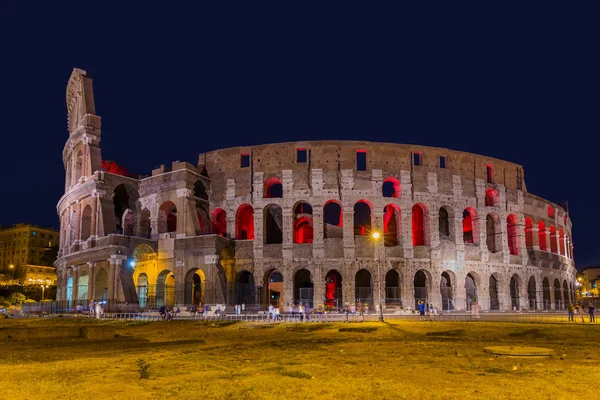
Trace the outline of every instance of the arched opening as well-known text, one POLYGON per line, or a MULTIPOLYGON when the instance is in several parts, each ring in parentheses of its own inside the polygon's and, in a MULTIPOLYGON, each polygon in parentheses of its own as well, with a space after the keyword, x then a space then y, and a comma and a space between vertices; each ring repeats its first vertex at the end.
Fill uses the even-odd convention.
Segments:
POLYGON ((424 301, 422 302, 428 303, 428 281, 427 276, 423 270, 419 270, 415 275, 414 280, 414 299, 415 303, 414 306, 417 311, 419 307, 419 301, 424 301))
MULTIPOLYGON (((125 220, 124 216, 126 212, 133 210, 138 197, 136 190, 124 184, 120 184, 114 189, 113 196, 114 212, 116 224, 116 228, 115 232, 119 234, 125 234, 125 228, 123 224, 125 220)), ((128 228, 131 232, 130 237, 133 233, 133 213, 130 218, 126 221, 132 224, 128 228)))
POLYGON ((386 273, 385 280, 385 302, 386 306, 402 306, 401 297, 401 285, 400 276, 399 272, 395 269, 391 269, 386 273))
POLYGON ((561 296, 561 287, 559 279, 555 279, 554 282, 554 302, 555 310, 559 310, 563 308, 562 305, 563 307, 561 296))
POLYGON ((248 271, 242 271, 237 274, 236 281, 236 304, 240 305, 244 304, 246 310, 254 309, 257 302, 256 293, 256 289, 255 284, 254 277, 252 273, 248 271))
POLYGON ((69 277, 67 280, 66 294, 66 298, 69 302, 73 301, 73 277, 69 277))
POLYGON ((356 306, 364 305, 365 309, 369 310, 373 303, 373 287, 372 276, 370 272, 365 269, 361 269, 356 273, 355 278, 355 292, 356 306))
POLYGON ((550 248, 552 253, 558 253, 557 244, 557 239, 556 230, 554 226, 552 224, 550 227, 550 248))
POLYGON ((426 206, 420 203, 414 205, 412 209, 412 238, 413 246, 422 246, 426 245, 426 227, 425 223, 427 211, 426 206))
POLYGON ((108 288, 109 284, 108 279, 108 271, 104 268, 100 268, 96 274, 96 278, 94 286, 95 300, 108 300, 108 288))
POLYGON ((400 183, 398 179, 389 177, 384 180, 382 187, 382 197, 399 198, 401 191, 400 188, 400 183))
POLYGON ((205 205, 198 201, 196 203, 196 215, 198 223, 198 227, 196 229, 196 235, 202 235, 206 234, 210 232, 210 223, 209 219, 208 212, 205 205))
POLYGON ((122 218, 122 222, 121 224, 123 231, 123 235, 128 236, 133 236, 134 232, 134 221, 133 212, 129 209, 127 209, 124 213, 122 218))
POLYGON ((538 223, 538 230, 539 246, 540 250, 545 251, 547 251, 547 243, 545 226, 544 222, 540 220, 538 223))
POLYGON ((364 200, 361 200, 354 204, 354 235, 369 235, 371 231, 371 223, 372 219, 371 212, 371 205, 364 200))
POLYGON ((491 188, 487 188, 486 190, 485 199, 485 206, 495 206, 498 204, 499 200, 499 194, 497 190, 491 188))
POLYGON ((241 240, 254 240, 254 211, 252 206, 248 204, 242 204, 238 209, 236 215, 236 239, 241 240))
POLYGON ((340 310, 343 308, 342 299, 342 276, 338 271, 334 270, 330 270, 326 275, 325 292, 325 306, 338 310, 340 310))
POLYGON ((146 273, 142 273, 138 275, 137 284, 137 290, 138 302, 141 309, 146 308, 148 301, 148 277, 146 273))
POLYGON ((313 243, 313 221, 312 206, 306 202, 298 202, 293 209, 293 239, 294 243, 313 243))
POLYGON ((160 234, 164 233, 177 232, 177 209, 174 203, 170 201, 166 201, 161 205, 159 209, 158 224, 158 233, 160 234))
POLYGON ((90 205, 87 205, 84 209, 83 214, 82 212, 81 231, 81 241, 85 241, 90 238, 91 234, 92 214, 92 209, 90 205))
POLYGON ((530 310, 536 310, 537 308, 537 293, 535 277, 531 276, 528 282, 528 296, 529 306, 530 310))
POLYGON ((209 199, 205 184, 200 180, 199 180, 195 182, 194 187, 194 197, 199 200, 202 200, 208 202, 209 199))
POLYGON ((140 215, 139 228, 139 236, 143 238, 151 238, 151 230, 150 215, 150 211, 145 208, 141 211, 140 215))
POLYGON ((564 280, 563 283, 563 301, 564 299, 563 305, 563 309, 567 303, 571 301, 570 299, 568 285, 566 280, 564 280))
POLYGON ((486 218, 486 242, 489 253, 495 253, 501 250, 501 244, 497 242, 499 242, 499 228, 497 222, 497 217, 489 213, 486 218))
POLYGON ((87 272, 82 272, 78 280, 78 292, 77 290, 78 296, 78 300, 87 300, 88 298, 88 292, 89 276, 87 272))
POLYGON ((282 227, 282 210, 280 206, 273 204, 269 204, 264 209, 264 244, 280 244, 283 242, 282 227))
POLYGON ((283 311, 284 302, 283 281, 283 276, 280 271, 275 270, 271 270, 265 274, 265 279, 266 295, 267 297, 266 302, 266 306, 271 305, 274 307, 279 307, 283 311))
POLYGON ((511 278, 510 283, 510 289, 511 301, 512 309, 515 310, 519 310, 520 305, 519 298, 519 279, 517 275, 513 275, 511 278))
POLYGON ((559 242, 559 247, 560 255, 565 256, 565 237, 564 232, 562 228, 559 228, 558 234, 559 242))
POLYGON ((490 310, 499 310, 500 308, 499 301, 498 286, 498 282, 497 278, 493 275, 490 275, 489 282, 489 286, 490 306, 490 310))
POLYGON ((171 307, 175 304, 175 277, 173 273, 169 270, 163 270, 158 276, 157 280, 156 291, 156 303, 158 307, 163 305, 171 307))
POLYGON ((532 247, 533 245, 533 228, 534 230, 533 222, 531 218, 527 217, 525 220, 525 234, 526 246, 528 247, 532 247))
POLYGON ((453 301, 453 286, 452 288, 453 277, 450 276, 451 273, 447 271, 444 271, 441 276, 440 285, 440 289, 442 301, 442 309, 447 311, 454 310, 453 301))
POLYGON ((519 247, 518 224, 518 220, 516 214, 510 214, 507 218, 507 230, 508 242, 509 250, 511 255, 519 255, 520 245, 519 247))
POLYGON ((324 238, 343 238, 343 217, 341 205, 337 201, 330 200, 324 205, 323 212, 323 224, 324 228, 323 231, 324 238))
POLYGON ((397 246, 399 243, 399 237, 401 237, 400 226, 401 216, 400 209, 397 205, 389 204, 384 207, 384 246, 397 246))
POLYGON ((479 242, 478 231, 477 214, 475 209, 471 207, 467 207, 463 212, 463 219, 462 223, 463 225, 463 239, 464 243, 468 243, 475 244, 479 242))
POLYGON ((473 304, 478 304, 478 291, 476 278, 473 273, 469 273, 466 277, 465 282, 466 307, 466 310, 469 311, 471 310, 473 304))
POLYGON ((206 280, 203 271, 197 268, 194 268, 189 270, 186 274, 184 284, 185 289, 184 296, 184 303, 187 305, 202 306, 200 305, 204 304, 205 284, 206 280))
POLYGON ((449 239, 450 237, 450 229, 449 216, 448 212, 445 207, 443 207, 439 209, 439 215, 438 219, 439 225, 439 233, 440 239, 449 239))
POLYGON ((296 272, 294 279, 294 303, 300 305, 309 305, 312 309, 313 305, 314 286, 310 272, 306 269, 301 269, 296 272))
POLYGON ((550 284, 548 278, 544 278, 542 283, 543 287, 543 309, 548 311, 551 307, 551 296, 550 289, 551 291, 550 284))
POLYGON ((278 178, 272 177, 265 181, 264 186, 264 191, 263 198, 283 198, 283 189, 282 182, 278 178))
POLYGON ((68 244, 73 244, 77 238, 76 239, 77 230, 77 226, 78 220, 76 211, 71 212, 71 216, 69 224, 69 231, 70 243, 68 244))
POLYGON ((220 208, 215 208, 211 214, 211 231, 215 234, 221 236, 226 236, 227 227, 226 214, 224 210, 220 208))

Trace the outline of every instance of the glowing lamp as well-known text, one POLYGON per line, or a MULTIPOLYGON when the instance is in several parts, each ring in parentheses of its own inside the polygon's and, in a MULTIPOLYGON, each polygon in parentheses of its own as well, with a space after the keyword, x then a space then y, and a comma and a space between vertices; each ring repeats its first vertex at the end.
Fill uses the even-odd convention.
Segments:
POLYGON ((132 268, 135 268, 136 264, 135 261, 131 260, 133 261, 129 261, 131 262, 129 263, 132 268))
POLYGON ((379 239, 380 237, 380 233, 376 231, 374 233, 373 231, 372 237, 375 239, 379 239))

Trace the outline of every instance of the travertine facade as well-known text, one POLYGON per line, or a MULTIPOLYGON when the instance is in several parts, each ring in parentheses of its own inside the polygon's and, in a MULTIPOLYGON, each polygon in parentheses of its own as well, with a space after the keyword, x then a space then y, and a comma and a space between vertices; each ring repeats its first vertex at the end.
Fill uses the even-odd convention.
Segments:
POLYGON ((571 300, 576 273, 572 259, 571 221, 563 208, 526 192, 522 166, 501 160, 445 149, 401 144, 348 141, 295 142, 223 149, 201 154, 197 166, 179 162, 154 170, 151 176, 135 179, 102 171, 100 150, 101 126, 95 111, 91 80, 82 70, 74 70, 67 87, 70 136, 63 152, 67 178, 65 193, 57 205, 61 223, 61 248, 58 262, 59 300, 109 299, 147 307, 160 304, 224 303, 263 307, 270 301, 286 307, 299 301, 341 307, 344 303, 377 302, 380 287, 385 307, 414 307, 417 298, 444 309, 463 310, 476 300, 482 309, 556 308, 571 300), (382 232, 382 239, 374 240, 370 233, 382 232))

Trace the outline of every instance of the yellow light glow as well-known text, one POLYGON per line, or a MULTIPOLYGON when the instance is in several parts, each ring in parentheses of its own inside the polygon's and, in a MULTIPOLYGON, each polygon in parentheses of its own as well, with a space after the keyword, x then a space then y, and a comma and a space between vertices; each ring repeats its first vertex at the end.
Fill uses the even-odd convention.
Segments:
POLYGON ((372 233, 372 235, 374 239, 379 239, 380 235, 380 233, 376 231, 372 233))

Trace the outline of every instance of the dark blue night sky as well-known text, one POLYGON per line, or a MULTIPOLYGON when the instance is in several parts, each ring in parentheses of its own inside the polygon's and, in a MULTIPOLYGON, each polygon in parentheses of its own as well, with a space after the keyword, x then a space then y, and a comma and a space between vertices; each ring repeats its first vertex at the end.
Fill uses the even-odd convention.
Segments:
POLYGON ((115 161, 137 174, 148 174, 155 166, 179 160, 196 164, 198 153, 224 147, 306 139, 348 139, 423 144, 488 155, 524 165, 527 190, 561 205, 567 199, 574 226, 575 255, 578 268, 600 263, 600 248, 597 244, 598 153, 595 138, 599 131, 599 83, 597 10, 554 8, 462 8, 429 5, 422 10, 336 4, 245 3, 181 9, 126 7, 110 10, 80 6, 62 10, 53 5, 39 10, 5 10, 2 32, 6 45, 0 58, 0 93, 3 170, 0 191, 0 225, 27 222, 58 227, 55 206, 65 187, 61 155, 68 133, 64 90, 73 67, 85 69, 94 80, 96 111, 102 118, 102 158, 115 161))

